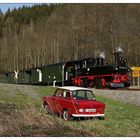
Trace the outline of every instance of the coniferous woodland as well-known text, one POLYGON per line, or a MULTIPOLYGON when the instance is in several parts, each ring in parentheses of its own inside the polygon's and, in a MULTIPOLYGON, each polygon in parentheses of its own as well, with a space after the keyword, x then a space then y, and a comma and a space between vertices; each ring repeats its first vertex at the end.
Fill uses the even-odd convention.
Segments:
POLYGON ((44 4, 42 5, 35 5, 32 7, 24 7, 10 11, 9 9, 4 15, 1 11, 0 14, 0 68, 1 72, 6 71, 11 71, 31 68, 33 67, 56 63, 64 61, 75 60, 85 57, 97 57, 100 52, 105 52, 106 62, 110 63, 112 62, 113 52, 116 48, 120 47, 124 50, 124 55, 128 60, 130 66, 140 66, 140 46, 139 48, 140 40, 140 4, 48 4, 50 5, 44 4))

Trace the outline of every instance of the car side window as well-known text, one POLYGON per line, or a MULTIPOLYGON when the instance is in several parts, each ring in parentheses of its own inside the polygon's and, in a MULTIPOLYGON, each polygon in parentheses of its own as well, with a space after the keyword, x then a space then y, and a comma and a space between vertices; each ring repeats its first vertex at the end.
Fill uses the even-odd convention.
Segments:
POLYGON ((73 96, 72 94, 74 100, 75 99, 76 99, 78 92, 79 91, 73 91, 73 96))
POLYGON ((66 98, 70 98, 70 92, 68 90, 66 93, 66 98))
POLYGON ((58 97, 62 97, 63 95, 63 90, 61 89, 57 89, 57 90, 54 95, 54 96, 58 97))
POLYGON ((81 99, 86 99, 86 91, 81 90, 79 91, 78 92, 76 99, 83 100, 81 99))
POLYGON ((70 91, 64 91, 63 93, 63 97, 68 99, 69 97, 70 99, 70 91))
POLYGON ((93 94, 93 92, 91 95, 91 91, 86 91, 86 95, 88 100, 95 100, 95 98, 93 94))

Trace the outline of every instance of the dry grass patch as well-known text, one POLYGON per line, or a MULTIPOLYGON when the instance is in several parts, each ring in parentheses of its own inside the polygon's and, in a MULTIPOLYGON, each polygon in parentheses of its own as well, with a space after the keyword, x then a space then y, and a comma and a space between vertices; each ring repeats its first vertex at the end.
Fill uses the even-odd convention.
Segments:
POLYGON ((43 110, 38 111, 34 105, 29 105, 31 106, 27 106, 27 107, 24 111, 12 112, 9 115, 5 116, 5 120, 7 120, 1 126, 1 136, 59 136, 57 137, 69 136, 73 137, 78 136, 94 136, 94 134, 87 131, 81 128, 79 128, 79 129, 73 126, 67 125, 67 123, 60 118, 53 116, 46 115, 43 111, 43 110))

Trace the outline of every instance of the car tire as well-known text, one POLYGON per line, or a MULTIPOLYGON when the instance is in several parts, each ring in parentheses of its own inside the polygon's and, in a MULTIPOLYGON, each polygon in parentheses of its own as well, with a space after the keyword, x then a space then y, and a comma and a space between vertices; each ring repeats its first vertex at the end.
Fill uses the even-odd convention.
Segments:
POLYGON ((47 103, 44 107, 45 111, 46 114, 50 114, 50 112, 48 108, 48 104, 47 103))
POLYGON ((68 110, 64 110, 62 114, 63 119, 66 121, 71 120, 73 118, 69 115, 68 110))
POLYGON ((99 120, 105 120, 105 117, 98 117, 99 120))

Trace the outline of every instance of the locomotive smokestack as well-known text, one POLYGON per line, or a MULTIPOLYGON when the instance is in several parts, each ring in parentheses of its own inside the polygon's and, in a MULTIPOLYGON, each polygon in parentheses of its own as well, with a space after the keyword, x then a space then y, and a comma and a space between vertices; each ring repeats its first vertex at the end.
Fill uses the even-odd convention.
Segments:
POLYGON ((97 66, 101 65, 105 65, 104 64, 105 53, 104 52, 100 52, 99 56, 96 60, 97 64, 97 66))
POLYGON ((117 50, 114 52, 114 62, 116 65, 120 65, 122 62, 123 55, 123 51, 122 48, 119 47, 115 49, 117 50))

